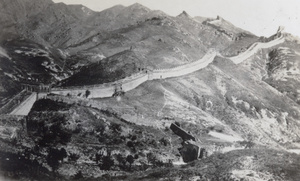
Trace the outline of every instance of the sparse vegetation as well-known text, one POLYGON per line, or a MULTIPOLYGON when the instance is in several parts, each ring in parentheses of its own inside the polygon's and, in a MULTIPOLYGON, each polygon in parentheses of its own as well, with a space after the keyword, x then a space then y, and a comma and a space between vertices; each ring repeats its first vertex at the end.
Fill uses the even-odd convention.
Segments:
POLYGON ((57 171, 58 167, 59 167, 59 163, 63 161, 63 160, 67 155, 66 150, 63 148, 62 148, 59 150, 54 148, 50 148, 49 152, 46 159, 48 164, 52 169, 53 172, 57 171))
MULTIPOLYGON (((219 53, 209 65, 202 69, 184 76, 145 82, 133 90, 125 92, 127 86, 117 86, 112 98, 89 99, 95 95, 90 86, 74 93, 68 93, 66 97, 58 95, 36 101, 28 116, 0 115, 0 172, 10 179, 17 180, 194 180, 297 180, 299 177, 300 159, 298 154, 277 150, 282 148, 292 151, 299 151, 300 107, 298 65, 300 47, 291 35, 284 34, 285 42, 275 46, 257 51, 249 58, 236 65, 226 57, 242 54, 256 42, 266 42, 277 38, 277 34, 268 38, 256 36, 233 25, 220 17, 214 18, 192 18, 186 11, 175 18, 158 11, 153 11, 138 4, 127 7, 119 6, 97 13, 81 6, 71 6, 45 1, 34 0, 26 1, 16 0, 0 2, 1 21, 0 54, 1 63, 0 82, 0 107, 4 105, 26 85, 42 86, 47 85, 56 87, 94 85, 113 82, 140 72, 151 74, 152 69, 168 69, 198 60, 212 48, 219 53), (185 165, 181 165, 181 157, 179 150, 183 140, 170 131, 170 124, 174 122, 194 138, 193 145, 199 146, 199 151, 193 150, 196 159, 185 165)), ((2 113, 9 113, 12 108, 27 97, 23 96, 7 106, 2 113)))

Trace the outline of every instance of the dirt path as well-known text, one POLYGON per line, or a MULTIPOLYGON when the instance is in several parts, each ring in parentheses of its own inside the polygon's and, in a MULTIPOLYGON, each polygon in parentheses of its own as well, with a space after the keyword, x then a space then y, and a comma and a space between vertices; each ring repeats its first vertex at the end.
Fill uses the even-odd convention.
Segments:
POLYGON ((211 130, 208 134, 216 138, 218 138, 225 141, 232 142, 243 141, 243 139, 241 137, 228 135, 221 133, 212 131, 211 130))

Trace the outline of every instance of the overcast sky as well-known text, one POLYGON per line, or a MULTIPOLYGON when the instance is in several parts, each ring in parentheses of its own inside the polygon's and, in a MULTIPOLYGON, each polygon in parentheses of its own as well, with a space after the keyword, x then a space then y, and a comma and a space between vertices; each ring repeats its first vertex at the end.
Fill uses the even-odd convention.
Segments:
POLYGON ((257 35, 269 36, 275 33, 280 25, 285 26, 286 31, 300 37, 300 0, 52 0, 55 2, 63 2, 66 4, 81 4, 95 11, 100 11, 119 4, 126 6, 128 6, 137 2, 153 10, 161 10, 170 15, 175 16, 179 14, 184 10, 192 16, 215 17, 218 15, 229 21, 235 25, 251 32, 257 35))

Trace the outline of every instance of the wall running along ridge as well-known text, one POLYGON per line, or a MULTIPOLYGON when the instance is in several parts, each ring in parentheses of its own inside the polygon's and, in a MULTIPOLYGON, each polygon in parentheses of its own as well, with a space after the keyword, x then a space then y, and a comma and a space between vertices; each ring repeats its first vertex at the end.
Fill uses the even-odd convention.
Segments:
MULTIPOLYGON (((91 92, 88 98, 98 98, 111 97, 115 92, 116 88, 121 86, 122 88, 121 90, 125 92, 131 90, 135 88, 141 84, 149 80, 162 79, 176 77, 181 76, 192 73, 201 69, 205 67, 214 60, 215 56, 219 55, 215 50, 211 49, 204 55, 204 57, 194 62, 173 68, 169 69, 156 69, 152 71, 145 72, 141 72, 120 80, 110 83, 101 84, 99 85, 85 86, 61 88, 52 89, 51 93, 55 94, 76 96, 85 97, 87 89, 91 92)), ((253 44, 244 52, 236 56, 232 57, 223 57, 229 59, 236 64, 240 63, 254 55, 258 50, 271 47, 279 44, 285 41, 283 34, 280 37, 269 42, 265 43, 257 42, 253 44)))
POLYGON ((226 57, 228 58, 234 62, 236 64, 238 64, 249 58, 256 53, 257 53, 258 50, 266 48, 269 48, 284 42, 285 40, 283 35, 280 36, 280 37, 276 39, 266 43, 257 42, 253 44, 244 52, 236 56, 232 57, 226 57))
POLYGON ((194 72, 201 69, 205 67, 212 62, 217 54, 214 50, 209 50, 204 57, 197 61, 170 69, 156 69, 152 71, 142 72, 138 73, 123 79, 110 83, 88 86, 84 86, 61 88, 56 88, 52 89, 51 93, 55 94, 85 97, 87 89, 90 93, 88 98, 98 98, 111 97, 115 93, 116 87, 122 87, 119 90, 126 92, 135 88, 141 84, 149 80, 162 79, 181 76, 194 72))
POLYGON ((33 105, 37 99, 37 93, 35 92, 33 92, 29 97, 15 108, 10 114, 11 115, 28 115, 28 114, 30 111, 33 105))
MULTIPOLYGON (((123 89, 117 89, 125 92, 131 90, 135 88, 141 84, 149 80, 162 79, 181 76, 197 71, 205 67, 214 60, 217 55, 223 57, 218 53, 214 49, 210 49, 204 56, 204 57, 197 61, 170 69, 156 69, 152 71, 142 72, 133 75, 117 81, 111 83, 107 83, 87 86, 76 86, 64 88, 53 88, 50 93, 61 95, 79 96, 85 99, 86 95, 86 90, 90 91, 88 98, 99 98, 112 97, 118 87, 123 89)), ((280 37, 276 39, 266 43, 262 43, 258 42, 253 44, 244 52, 236 56, 232 57, 224 57, 230 59, 236 64, 240 63, 254 55, 260 49, 269 48, 284 42, 285 40, 283 34, 280 37)), ((46 97, 46 93, 37 95, 38 94, 34 92, 24 101, 16 108, 9 115, 27 115, 29 112, 35 101, 41 97, 46 97)))

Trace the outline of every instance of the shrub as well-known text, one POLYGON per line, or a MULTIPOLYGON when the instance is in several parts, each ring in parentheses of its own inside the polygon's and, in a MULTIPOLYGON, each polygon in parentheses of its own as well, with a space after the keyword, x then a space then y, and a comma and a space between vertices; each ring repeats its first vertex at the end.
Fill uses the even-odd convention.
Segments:
POLYGON ((134 143, 132 141, 128 141, 127 144, 127 145, 129 148, 133 148, 134 147, 134 143))
POLYGON ((79 155, 74 153, 70 153, 69 157, 70 161, 76 162, 80 157, 79 155))
POLYGON ((132 141, 135 141, 137 138, 136 134, 135 136, 134 134, 131 138, 132 141))
POLYGON ((124 168, 126 164, 126 160, 124 156, 123 158, 123 154, 122 156, 120 153, 116 155, 116 158, 119 163, 119 166, 124 168))
POLYGON ((66 120, 66 118, 62 115, 52 115, 47 114, 47 120, 43 120, 44 115, 40 116, 36 115, 39 119, 40 120, 30 119, 27 122, 27 130, 32 137, 36 138, 37 142, 40 146, 53 146, 59 143, 62 144, 67 144, 70 140, 72 135, 71 131, 66 129, 63 125, 65 124, 66 120))
POLYGON ((88 96, 92 93, 88 90, 86 90, 85 95, 87 99, 88 97, 88 96))
POLYGON ((59 166, 59 161, 62 161, 67 155, 67 153, 65 149, 63 148, 59 149, 61 150, 50 148, 49 152, 46 159, 47 160, 47 164, 51 167, 53 172, 55 172, 59 166))
POLYGON ((151 152, 149 153, 147 153, 147 158, 148 164, 151 164, 155 167, 160 167, 164 166, 164 163, 160 160, 151 152))
POLYGON ((112 159, 110 154, 108 155, 103 157, 102 159, 102 163, 100 167, 102 170, 110 170, 113 165, 114 167, 114 163, 113 159, 112 159))
POLYGON ((115 133, 120 133, 122 129, 121 125, 120 124, 112 123, 110 127, 111 130, 115 133))
POLYGON ((134 161, 134 157, 132 155, 128 155, 126 158, 126 160, 130 165, 129 169, 131 169, 132 164, 134 161))
POLYGON ((81 180, 83 177, 81 170, 75 174, 73 179, 76 180, 81 180))
POLYGON ((161 141, 159 142, 165 146, 168 146, 169 142, 166 138, 162 138, 158 141, 161 141))

